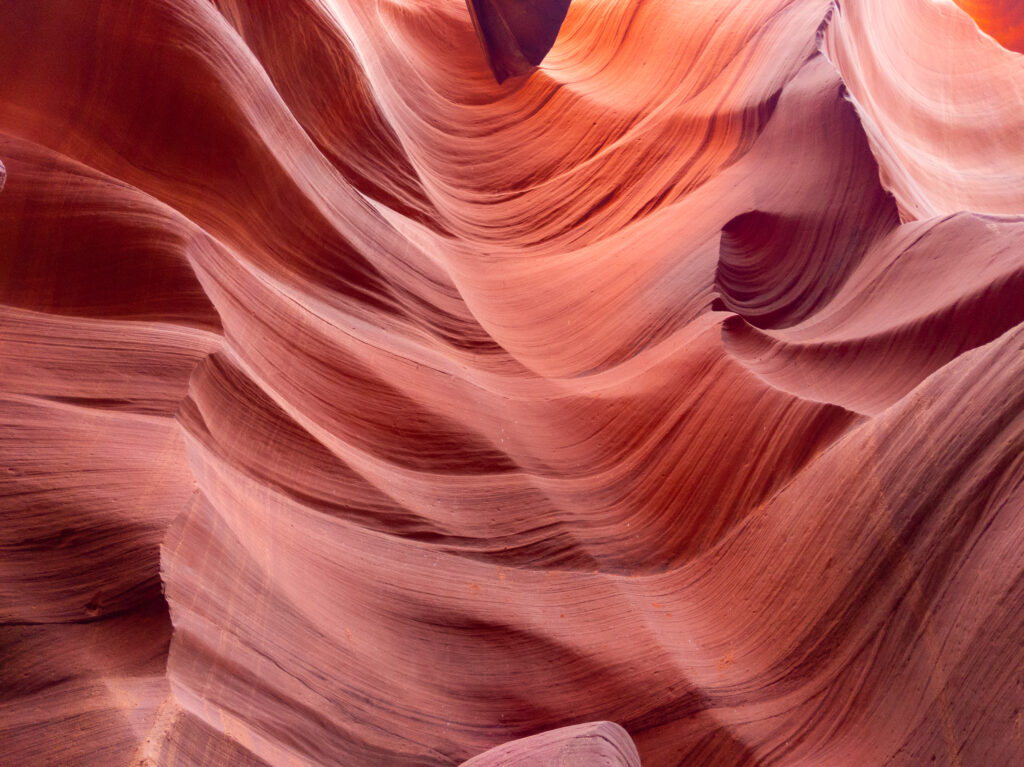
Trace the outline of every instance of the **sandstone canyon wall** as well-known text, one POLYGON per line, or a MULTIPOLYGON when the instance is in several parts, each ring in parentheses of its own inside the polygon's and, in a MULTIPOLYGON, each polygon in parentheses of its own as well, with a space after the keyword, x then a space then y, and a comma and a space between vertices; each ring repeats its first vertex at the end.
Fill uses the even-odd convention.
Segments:
POLYGON ((1024 763, 1024 63, 1024 8, 1019 3, 919 0, 390 0, 13 0, 0 4, 0 497, 0 765, 631 765, 1010 765, 1024 763))

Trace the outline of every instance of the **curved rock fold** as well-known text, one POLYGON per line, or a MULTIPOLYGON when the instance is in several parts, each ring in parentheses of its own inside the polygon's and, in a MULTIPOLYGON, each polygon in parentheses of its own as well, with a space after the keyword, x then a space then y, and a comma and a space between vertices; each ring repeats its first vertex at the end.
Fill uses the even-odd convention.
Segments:
POLYGON ((837 765, 1013 765, 1024 745, 1024 389, 1024 64, 1016 3, 918 0, 469 0, 295 0, 146 0, 130 3, 40 1, 1 4, 0 103, 0 740, 4 764, 262 765, 837 765))

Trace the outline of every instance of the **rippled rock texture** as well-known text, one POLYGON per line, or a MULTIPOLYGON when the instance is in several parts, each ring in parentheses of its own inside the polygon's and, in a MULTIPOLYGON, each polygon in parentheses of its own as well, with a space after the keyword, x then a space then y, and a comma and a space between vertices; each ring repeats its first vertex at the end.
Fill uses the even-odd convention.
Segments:
POLYGON ((1012 765, 1024 754, 1024 72, 1020 3, 916 0, 464 0, 13 0, 0 5, 0 156, 7 180, 0 195, 0 499, 0 763, 14 765, 637 765, 1012 765))

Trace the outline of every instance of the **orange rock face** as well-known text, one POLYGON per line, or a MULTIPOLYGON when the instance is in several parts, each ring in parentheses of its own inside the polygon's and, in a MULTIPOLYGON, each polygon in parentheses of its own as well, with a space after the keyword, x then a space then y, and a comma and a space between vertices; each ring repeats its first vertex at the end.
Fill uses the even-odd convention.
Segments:
POLYGON ((1024 6, 1017 0, 956 0, 956 3, 976 21, 980 28, 989 34, 1006 47, 1017 52, 1024 53, 1024 6))
POLYGON ((0 763, 15 765, 682 765, 1012 765, 1024 754, 1024 74, 1017 4, 884 0, 573 0, 403 0, 269 3, 252 0, 41 1, 0 3, 0 505, 0 763))

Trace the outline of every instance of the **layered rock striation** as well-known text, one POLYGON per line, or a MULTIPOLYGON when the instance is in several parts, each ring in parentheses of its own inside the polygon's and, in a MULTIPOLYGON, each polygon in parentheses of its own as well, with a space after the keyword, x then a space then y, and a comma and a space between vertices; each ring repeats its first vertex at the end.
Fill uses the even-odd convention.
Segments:
POLYGON ((253 0, 38 1, 0 3, 0 507, 0 762, 16 765, 684 765, 1012 765, 1024 750, 1024 72, 1017 4, 920 0, 573 0, 403 0, 264 3, 253 0))

